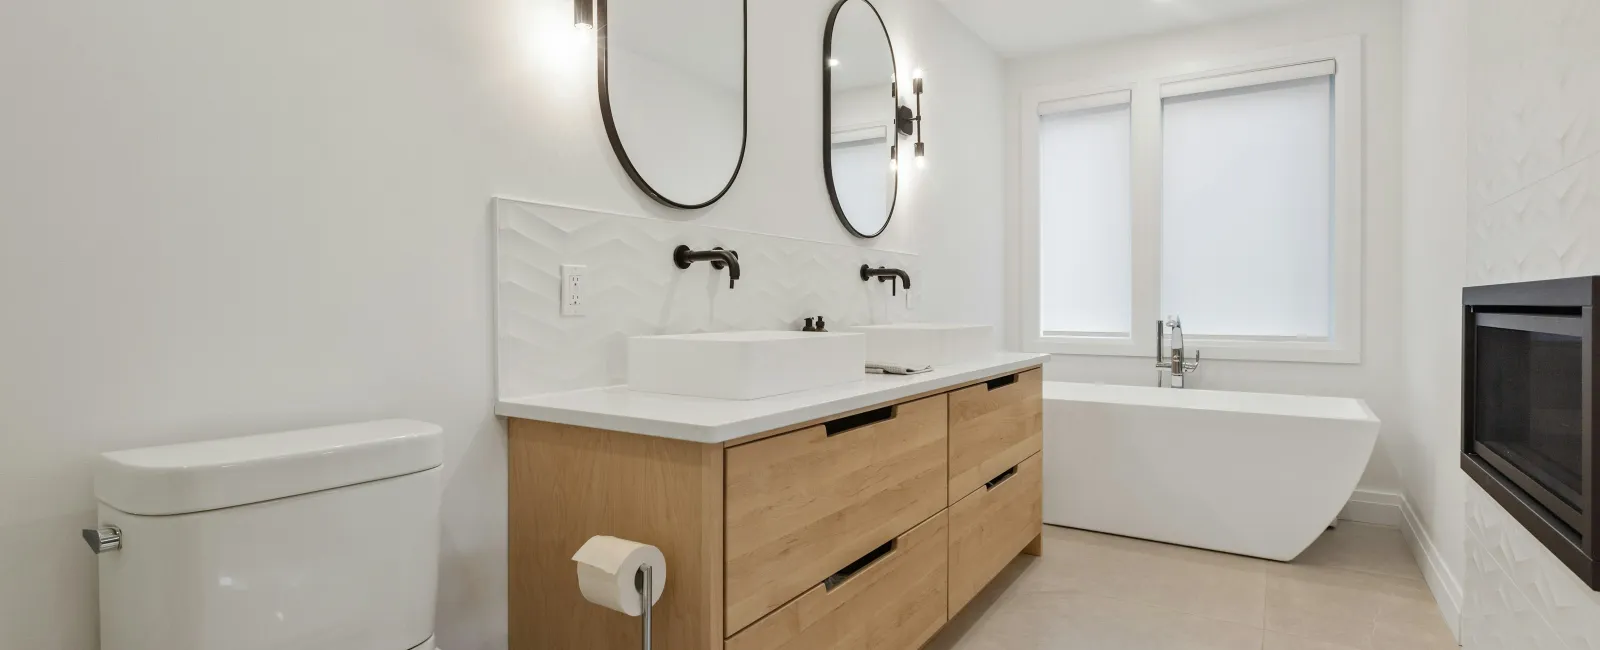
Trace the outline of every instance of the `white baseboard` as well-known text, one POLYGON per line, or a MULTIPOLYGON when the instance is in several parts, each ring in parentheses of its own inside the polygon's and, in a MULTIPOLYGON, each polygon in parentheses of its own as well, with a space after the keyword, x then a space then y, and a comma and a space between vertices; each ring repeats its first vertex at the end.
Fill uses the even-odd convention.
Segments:
POLYGON ((1405 524, 1402 531, 1447 622, 1457 641, 1461 640, 1461 617, 1463 598, 1463 588, 1459 580, 1449 569, 1409 502, 1402 498, 1402 512, 1405 524))
POLYGON ((1339 516, 1339 520, 1395 527, 1401 527, 1404 523, 1402 508, 1403 498, 1400 494, 1382 491, 1357 489, 1339 516))
POLYGON ((1375 490, 1357 490, 1339 516, 1341 520, 1396 527, 1401 530, 1447 623, 1459 642, 1460 637, 1461 605, 1463 598, 1462 585, 1450 571, 1408 500, 1401 494, 1375 490))

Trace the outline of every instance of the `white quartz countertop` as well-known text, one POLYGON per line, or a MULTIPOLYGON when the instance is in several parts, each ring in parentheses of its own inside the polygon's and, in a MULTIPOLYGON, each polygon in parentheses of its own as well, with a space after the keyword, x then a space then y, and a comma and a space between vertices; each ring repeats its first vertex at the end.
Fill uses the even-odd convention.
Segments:
POLYGON ((713 444, 786 427, 842 413, 1040 365, 1049 360, 1049 354, 1001 353, 984 360, 935 368, 932 372, 907 376, 864 374, 861 381, 752 400, 725 400, 639 392, 622 385, 543 394, 498 401, 496 415, 713 444))

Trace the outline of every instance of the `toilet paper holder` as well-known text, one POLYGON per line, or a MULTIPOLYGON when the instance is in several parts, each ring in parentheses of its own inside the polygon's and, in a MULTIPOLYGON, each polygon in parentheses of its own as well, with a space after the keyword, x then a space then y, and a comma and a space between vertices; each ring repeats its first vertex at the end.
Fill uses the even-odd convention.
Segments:
POLYGON ((596 605, 628 615, 641 617, 641 643, 645 650, 652 648, 652 612, 654 601, 663 595, 667 574, 666 559, 659 548, 643 543, 610 536, 595 536, 586 541, 571 558, 577 563, 578 586, 583 598, 596 605))
POLYGON ((642 643, 643 650, 651 650, 652 638, 651 614, 654 589, 653 582, 653 567, 647 563, 642 565, 636 575, 636 583, 638 587, 641 601, 642 643))

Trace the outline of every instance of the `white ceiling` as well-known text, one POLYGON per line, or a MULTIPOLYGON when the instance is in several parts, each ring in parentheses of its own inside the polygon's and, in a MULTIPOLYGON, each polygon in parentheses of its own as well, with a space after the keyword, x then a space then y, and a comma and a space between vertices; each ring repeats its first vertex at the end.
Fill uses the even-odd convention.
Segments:
POLYGON ((1316 0, 939 0, 958 18, 1003 56, 1013 57, 1050 51, 1075 45, 1133 35, 1159 32, 1216 22, 1316 0))

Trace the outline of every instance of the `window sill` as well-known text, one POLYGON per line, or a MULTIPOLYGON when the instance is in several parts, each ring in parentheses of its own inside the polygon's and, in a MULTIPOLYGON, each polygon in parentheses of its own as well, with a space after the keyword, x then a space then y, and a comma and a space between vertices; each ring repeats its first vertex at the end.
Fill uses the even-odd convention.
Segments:
MULTIPOLYGON (((1202 360, 1232 360, 1336 364, 1358 364, 1362 362, 1359 348, 1328 342, 1207 339, 1191 336, 1185 341, 1188 351, 1198 351, 1202 360)), ((1064 355, 1140 357, 1155 360, 1155 341, 1137 342, 1132 338, 1051 336, 1034 338, 1023 342, 1024 351, 1064 355)))

